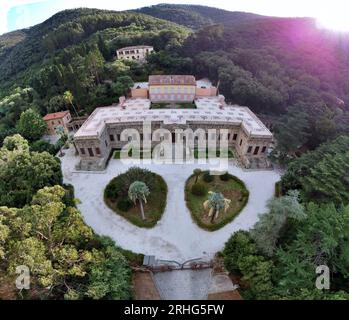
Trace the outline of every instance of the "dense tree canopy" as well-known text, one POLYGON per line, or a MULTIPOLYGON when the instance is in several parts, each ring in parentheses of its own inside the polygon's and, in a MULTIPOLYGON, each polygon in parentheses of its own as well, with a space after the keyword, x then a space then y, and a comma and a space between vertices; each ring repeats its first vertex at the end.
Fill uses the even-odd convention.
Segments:
POLYGON ((60 162, 58 159, 46 152, 39 153, 37 152, 30 152, 28 142, 18 134, 6 138, 3 146, 0 150, 0 205, 12 207, 20 207, 31 201, 32 198, 38 190, 46 186, 51 186, 62 183, 62 176, 60 162))
POLYGON ((305 200, 314 200, 324 202, 333 202, 337 204, 349 204, 349 183, 348 179, 349 161, 349 136, 341 136, 335 140, 322 145, 316 150, 305 154, 295 160, 290 164, 286 173, 282 178, 282 184, 284 191, 295 189, 299 189, 305 200))
MULTIPOLYGON (((270 256, 269 251, 267 258, 263 253, 265 246, 260 241, 270 238, 270 228, 264 228, 265 222, 261 222, 256 225, 257 233, 253 230, 252 235, 248 232, 239 231, 232 236, 227 243, 223 252, 226 268, 235 275, 241 275, 243 280, 248 282, 248 287, 242 290, 245 298, 270 299, 349 299, 347 280, 349 264, 347 248, 349 236, 348 230, 349 222, 349 207, 342 208, 337 210, 334 205, 327 205, 319 206, 312 203, 307 206, 306 216, 293 232, 293 238, 288 244, 280 243, 276 251, 270 256), (328 266, 331 273, 329 292, 319 290, 314 286, 317 275, 315 268, 322 265, 328 266)), ((275 214, 271 211, 268 215, 275 214)), ((285 228, 282 232, 286 232, 285 228)))
POLYGON ((130 272, 126 260, 116 248, 111 240, 96 238, 90 228, 84 224, 80 214, 76 208, 67 206, 64 202, 66 191, 60 186, 46 187, 38 191, 30 204, 20 209, 4 207, 0 207, 0 256, 2 260, 1 266, 10 277, 14 276, 17 266, 24 265, 30 268, 32 293, 39 298, 72 299, 86 298, 99 299, 126 299, 130 298, 129 284, 130 280, 130 272))
POLYGON ((22 113, 18 122, 17 127, 18 132, 25 138, 30 141, 35 141, 39 139, 46 133, 47 127, 46 123, 40 115, 39 113, 32 109, 28 109, 22 113))
POLYGON ((285 229, 294 223, 304 220, 306 216, 304 211, 304 207, 299 202, 299 192, 295 191, 291 191, 285 196, 280 198, 276 198, 269 201, 268 206, 269 212, 260 216, 260 220, 255 225, 251 232, 251 236, 255 241, 258 248, 264 255, 271 256, 273 255, 277 247, 280 236, 285 229))

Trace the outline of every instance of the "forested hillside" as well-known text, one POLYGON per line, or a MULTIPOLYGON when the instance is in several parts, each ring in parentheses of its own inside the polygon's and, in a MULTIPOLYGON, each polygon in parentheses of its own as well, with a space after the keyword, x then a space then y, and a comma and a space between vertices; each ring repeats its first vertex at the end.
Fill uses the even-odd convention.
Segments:
POLYGON ((49 112, 64 110, 68 108, 73 112, 74 107, 80 114, 89 113, 97 106, 107 105, 118 101, 118 97, 125 94, 134 80, 145 80, 150 71, 136 63, 115 61, 115 50, 123 46, 147 43, 154 46, 157 51, 166 50, 171 51, 181 46, 190 31, 186 28, 163 20, 155 19, 147 15, 125 12, 115 12, 87 9, 79 9, 60 12, 45 22, 32 28, 0 36, 1 51, 0 56, 0 135, 2 139, 9 133, 14 132, 14 128, 21 112, 29 108, 34 108, 43 115, 49 112), (70 95, 73 100, 67 99, 70 95))
POLYGON ((196 5, 168 4, 160 4, 154 6, 146 7, 135 10, 133 12, 143 13, 158 18, 171 21, 194 29, 199 29, 205 26, 220 23, 225 24, 240 23, 244 21, 260 17, 259 15, 241 12, 233 12, 215 8, 196 5))

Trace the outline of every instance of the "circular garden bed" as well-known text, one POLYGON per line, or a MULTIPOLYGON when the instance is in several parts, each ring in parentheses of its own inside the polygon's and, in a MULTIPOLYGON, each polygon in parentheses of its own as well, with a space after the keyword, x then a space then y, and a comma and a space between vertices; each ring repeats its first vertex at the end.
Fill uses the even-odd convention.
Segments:
POLYGON ((194 172, 187 180, 185 190, 185 197, 188 209, 189 209, 194 220, 200 227, 209 231, 214 231, 221 228, 233 220, 242 210, 248 202, 249 193, 243 181, 234 176, 227 173, 223 175, 210 175, 209 171, 196 171, 196 175, 194 172), (215 213, 210 216, 210 209, 204 206, 205 203, 213 193, 223 196, 229 204, 227 208, 223 208, 218 212, 218 216, 214 218, 215 213))
POLYGON ((154 227, 161 218, 166 206, 167 190, 167 185, 162 177, 148 170, 135 167, 133 167, 126 172, 112 179, 106 187, 104 193, 104 200, 108 207, 118 214, 122 216, 130 222, 139 227, 150 228, 154 227), (142 207, 143 205, 145 219, 142 219, 140 201, 133 202, 129 197, 129 188, 136 181, 145 183, 150 193, 146 197, 146 202, 142 199, 142 207))

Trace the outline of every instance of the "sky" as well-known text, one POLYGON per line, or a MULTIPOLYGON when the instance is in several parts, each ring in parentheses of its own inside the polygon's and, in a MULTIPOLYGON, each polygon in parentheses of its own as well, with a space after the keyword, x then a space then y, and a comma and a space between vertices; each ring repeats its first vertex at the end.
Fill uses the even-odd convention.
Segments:
POLYGON ((314 17, 318 19, 323 26, 339 30, 349 30, 349 21, 348 17, 349 7, 349 0, 187 0, 183 1, 149 0, 129 0, 125 1, 111 0, 4 0, 0 0, 0 34, 19 29, 29 27, 42 22, 61 10, 82 7, 116 10, 118 11, 137 8, 162 3, 174 3, 197 4, 211 6, 233 11, 242 11, 271 16, 290 17, 314 17))

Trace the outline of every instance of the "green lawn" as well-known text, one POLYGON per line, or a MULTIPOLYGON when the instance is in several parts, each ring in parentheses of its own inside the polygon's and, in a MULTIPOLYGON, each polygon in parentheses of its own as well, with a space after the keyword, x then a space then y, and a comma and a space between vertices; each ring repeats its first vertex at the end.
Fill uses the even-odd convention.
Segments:
POLYGON ((177 103, 152 103, 151 105, 151 109, 189 109, 196 109, 196 105, 193 103, 179 103, 175 102, 177 103))
MULTIPOLYGON (((113 158, 119 160, 120 158, 121 150, 116 150, 114 153, 113 158)), ((145 159, 144 155, 145 153, 146 152, 140 151, 140 159, 145 159)), ((128 155, 131 157, 132 155, 132 149, 130 150, 128 155)), ((151 155, 150 153, 150 157, 151 159, 151 155)), ((148 156, 147 159, 149 158, 148 156)))
MULTIPOLYGON (((144 181, 149 188, 150 194, 147 198, 147 204, 143 203, 146 220, 142 220, 140 213, 139 204, 135 205, 133 204, 128 211, 124 211, 120 210, 117 206, 118 202, 122 199, 127 199, 128 197, 126 193, 120 194, 116 196, 110 197, 107 196, 107 192, 104 192, 104 200, 108 207, 118 214, 122 216, 130 222, 139 227, 146 228, 150 228, 154 227, 161 218, 166 206, 167 192, 167 185, 162 177, 150 171, 151 179, 148 181, 144 181)), ((119 176, 110 181, 109 185, 111 184, 116 185, 120 183, 123 183, 119 176)), ((139 179, 141 181, 143 180, 139 179)))
MULTIPOLYGON (((207 160, 209 155, 211 156, 220 157, 220 150, 213 151, 206 149, 206 158, 207 160)), ((235 158, 234 150, 228 149, 228 158, 231 159, 235 158)), ((194 149, 194 157, 195 159, 199 159, 199 156, 202 158, 201 154, 199 154, 199 150, 198 149, 194 149)))
POLYGON ((233 220, 242 210, 248 202, 249 192, 243 182, 235 176, 229 175, 229 181, 222 181, 219 176, 212 176, 214 177, 213 181, 208 183, 203 180, 203 172, 199 177, 198 181, 206 186, 208 190, 204 196, 197 196, 192 194, 191 189, 195 181, 195 175, 190 176, 186 183, 185 192, 185 197, 187 206, 191 213, 193 219, 200 227, 209 231, 214 231, 221 228, 233 220), (208 191, 221 192, 224 196, 226 198, 231 200, 231 204, 227 212, 221 211, 218 218, 212 223, 208 214, 208 210, 204 210, 203 204, 208 198, 208 191))

